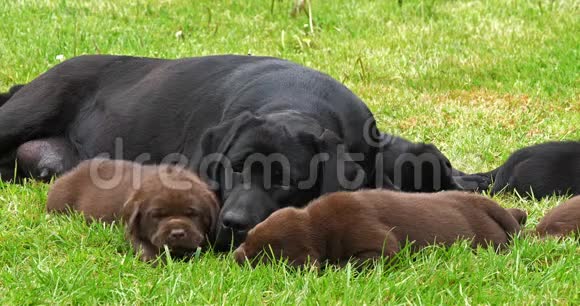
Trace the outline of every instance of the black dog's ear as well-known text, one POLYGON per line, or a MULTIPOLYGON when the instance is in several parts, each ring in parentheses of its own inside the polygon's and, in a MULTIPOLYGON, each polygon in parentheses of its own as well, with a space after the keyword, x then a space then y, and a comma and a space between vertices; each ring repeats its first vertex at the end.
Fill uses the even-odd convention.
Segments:
POLYGON ((355 190, 361 188, 365 183, 365 173, 361 166, 356 162, 349 160, 348 153, 341 139, 332 131, 326 129, 323 133, 314 140, 317 146, 317 150, 319 154, 328 154, 329 158, 323 162, 321 168, 322 177, 320 183, 320 195, 343 190, 355 190))
POLYGON ((203 165, 203 163, 193 166, 198 172, 204 180, 208 180, 219 181, 220 169, 224 166, 231 166, 225 158, 226 154, 241 131, 249 126, 256 126, 262 122, 261 119, 249 112, 244 112, 234 118, 223 122, 218 125, 207 130, 203 135, 201 141, 201 155, 200 160, 205 160, 209 162, 209 165, 203 165), (207 169, 202 169, 206 166, 207 169), (217 154, 214 156, 210 155, 217 154))
POLYGON ((371 187, 375 188, 400 191, 400 188, 394 184, 385 169, 383 153, 376 155, 375 161, 374 165, 375 165, 374 181, 373 180, 371 187))
POLYGON ((213 153, 225 153, 229 148, 243 126, 250 124, 252 121, 257 120, 256 116, 249 112, 244 112, 232 119, 222 122, 218 125, 207 130, 203 135, 201 141, 201 147, 202 155, 206 156, 213 153))

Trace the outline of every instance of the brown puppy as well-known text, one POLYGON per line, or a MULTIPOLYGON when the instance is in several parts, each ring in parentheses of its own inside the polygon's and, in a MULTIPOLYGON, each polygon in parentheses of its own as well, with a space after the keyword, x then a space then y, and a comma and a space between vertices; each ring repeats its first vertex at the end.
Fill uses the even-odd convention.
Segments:
POLYGON ((580 196, 576 196, 550 210, 540 221, 536 228, 536 233, 542 236, 551 235, 561 237, 568 235, 580 235, 580 196))
POLYGON ((82 162, 78 166, 55 181, 48 194, 47 207, 47 212, 61 212, 65 213, 71 210, 80 211, 90 221, 94 219, 106 222, 112 222, 121 218, 123 205, 141 183, 145 171, 153 170, 153 168, 126 161, 96 159, 82 162))
POLYGON ((361 262, 383 256, 388 257, 396 254, 407 241, 413 242, 412 249, 416 250, 431 244, 451 245, 459 239, 472 239, 472 246, 485 246, 502 247, 509 243, 511 237, 520 231, 519 223, 526 214, 522 210, 512 209, 519 220, 492 200, 475 194, 452 191, 433 194, 405 193, 383 190, 367 190, 349 193, 339 192, 330 194, 313 201, 305 209, 287 208, 277 211, 249 232, 245 241, 234 253, 235 260, 241 264, 247 259, 255 263, 252 259, 260 258, 264 261, 269 261, 268 256, 262 256, 265 252, 277 258, 287 259, 291 265, 302 266, 308 261, 319 264, 324 262, 341 265, 350 260, 361 262))
POLYGON ((214 195, 200 179, 188 170, 179 167, 166 165, 156 166, 145 166, 125 161, 96 159, 84 162, 55 182, 48 195, 47 208, 48 212, 66 212, 70 210, 80 211, 89 219, 95 219, 107 222, 122 220, 126 223, 127 236, 136 251, 141 251, 141 258, 145 261, 152 260, 160 254, 166 245, 173 256, 183 256, 194 252, 197 248, 205 245, 213 237, 213 231, 219 209, 218 203, 214 195))

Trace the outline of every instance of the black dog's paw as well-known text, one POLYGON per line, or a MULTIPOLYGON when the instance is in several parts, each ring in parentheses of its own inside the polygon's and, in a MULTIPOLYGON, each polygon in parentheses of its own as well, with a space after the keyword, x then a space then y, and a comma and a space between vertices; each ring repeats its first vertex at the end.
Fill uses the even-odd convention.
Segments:
POLYGON ((460 189, 465 191, 480 192, 487 190, 490 186, 492 182, 490 177, 474 174, 472 175, 458 176, 453 176, 453 180, 460 189))
POLYGON ((35 174, 35 178, 41 181, 47 182, 51 180, 54 177, 58 176, 62 174, 62 168, 61 170, 59 166, 58 169, 47 167, 43 167, 38 169, 36 176, 35 174))

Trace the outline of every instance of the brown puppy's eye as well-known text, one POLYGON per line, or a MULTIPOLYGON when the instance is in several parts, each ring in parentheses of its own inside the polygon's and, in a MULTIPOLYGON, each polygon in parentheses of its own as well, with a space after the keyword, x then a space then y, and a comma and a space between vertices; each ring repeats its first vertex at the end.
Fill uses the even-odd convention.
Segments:
POLYGON ((152 218, 156 219, 160 219, 164 217, 164 215, 163 211, 159 210, 155 210, 153 211, 152 211, 150 215, 151 215, 152 218))
POLYGON ((194 218, 198 216, 199 216, 199 212, 197 210, 191 209, 186 212, 186 216, 191 217, 189 218, 194 218))

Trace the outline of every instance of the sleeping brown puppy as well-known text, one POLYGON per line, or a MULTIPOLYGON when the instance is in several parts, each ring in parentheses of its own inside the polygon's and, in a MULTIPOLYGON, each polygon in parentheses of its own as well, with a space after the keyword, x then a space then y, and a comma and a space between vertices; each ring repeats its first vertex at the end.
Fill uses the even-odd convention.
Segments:
POLYGON ((179 167, 166 165, 156 166, 145 166, 125 161, 96 159, 84 162, 55 182, 48 195, 47 208, 48 212, 66 212, 72 210, 80 211, 89 219, 95 219, 107 222, 122 220, 126 223, 126 235, 136 251, 141 253, 142 260, 148 261, 156 258, 167 246, 172 256, 181 257, 192 253, 212 239, 213 231, 219 209, 215 196, 199 178, 189 171, 179 167))
POLYGON ((580 196, 576 196, 550 210, 540 221, 536 228, 536 232, 541 236, 545 236, 549 235, 561 237, 569 235, 580 235, 580 196))
POLYGON ((308 262, 319 264, 324 263, 343 265, 350 260, 360 263, 370 259, 393 256, 408 241, 412 242, 411 250, 417 250, 431 244, 451 245, 459 239, 472 239, 472 246, 492 246, 496 248, 502 248, 510 241, 511 237, 520 231, 520 222, 525 222, 521 218, 526 216, 524 211, 512 209, 518 220, 508 211, 490 199, 478 195, 454 191, 433 194, 405 193, 383 190, 367 190, 355 192, 340 192, 329 194, 313 201, 303 209, 287 208, 277 211, 249 232, 247 239, 234 253, 235 260, 241 264, 247 259, 254 265, 260 258, 264 263, 271 259, 263 253, 269 254, 278 259, 286 259, 292 266, 301 266, 308 262))

